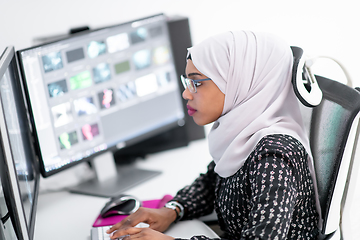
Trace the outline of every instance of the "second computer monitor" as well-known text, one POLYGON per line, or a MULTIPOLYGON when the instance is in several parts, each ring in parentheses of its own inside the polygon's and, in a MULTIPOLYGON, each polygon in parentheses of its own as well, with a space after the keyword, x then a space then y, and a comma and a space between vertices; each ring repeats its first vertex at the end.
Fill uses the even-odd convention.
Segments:
POLYGON ((36 215, 36 211, 39 186, 39 175, 37 163, 31 139, 29 124, 26 112, 15 54, 14 47, 10 46, 0 55, 0 174, 2 189, 0 196, 0 213, 2 214, 1 219, 5 226, 4 230, 5 234, 9 239, 13 239, 12 232, 14 232, 17 239, 24 240, 33 239, 36 215), (5 207, 2 202, 6 202, 5 207), (1 198, 3 193, 4 199, 1 198))

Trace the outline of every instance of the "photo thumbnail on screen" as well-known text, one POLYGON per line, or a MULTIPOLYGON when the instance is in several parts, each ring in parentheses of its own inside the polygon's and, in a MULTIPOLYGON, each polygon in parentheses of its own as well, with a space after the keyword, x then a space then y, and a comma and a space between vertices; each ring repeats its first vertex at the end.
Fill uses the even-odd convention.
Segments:
POLYGON ((159 88, 157 78, 155 74, 151 73, 151 74, 146 75, 136 79, 135 82, 136 89, 137 95, 138 97, 142 97, 148 95, 152 93, 155 93, 158 89, 159 88))
POLYGON ((51 98, 54 97, 61 96, 68 92, 68 88, 67 86, 66 79, 64 79, 51 83, 49 83, 48 86, 49 94, 51 98))
POLYGON ((76 49, 66 52, 67 62, 70 63, 80 60, 85 58, 85 56, 83 48, 79 48, 77 49, 76 49))
POLYGON ((126 102, 127 101, 135 98, 136 96, 137 98, 136 87, 135 82, 134 81, 130 81, 125 84, 120 85, 118 89, 117 90, 117 95, 118 99, 122 102, 126 102))
POLYGON ((95 58, 106 53, 106 43, 103 41, 91 41, 88 46, 87 51, 89 57, 91 58, 95 58))
POLYGON ((93 70, 94 81, 96 84, 99 83, 104 82, 110 80, 111 80, 111 72, 109 64, 105 63, 101 63, 94 67, 93 70))
POLYGON ((74 109, 77 115, 78 116, 89 115, 97 113, 98 110, 94 102, 93 97, 81 97, 83 98, 75 99, 73 103, 74 105, 74 109))
POLYGON ((57 127, 65 125, 73 121, 74 120, 73 116, 70 102, 66 102, 55 106, 51 108, 52 113, 54 120, 54 127, 57 127))
POLYGON ((93 124, 85 124, 81 129, 83 137, 83 140, 91 140, 95 137, 99 135, 99 127, 97 123, 93 124))
POLYGON ((84 71, 70 78, 70 88, 71 90, 82 89, 88 87, 89 87, 92 85, 92 81, 91 74, 89 71, 84 71))
POLYGON ((127 60, 122 62, 117 63, 114 65, 116 74, 120 74, 128 71, 131 69, 130 64, 131 63, 127 60))
POLYGON ((136 68, 138 70, 150 67, 151 63, 151 51, 148 49, 144 49, 137 51, 133 56, 133 61, 136 68))
POLYGON ((148 35, 147 30, 146 28, 138 28, 137 30, 130 33, 130 35, 131 43, 134 44, 138 43, 143 42, 146 40, 148 35))
POLYGON ((159 65, 164 64, 170 61, 170 51, 168 47, 166 46, 162 46, 155 48, 153 51, 153 60, 155 64, 159 65))
POLYGON ((43 56, 42 55, 43 67, 45 73, 63 68, 63 63, 61 55, 61 52, 53 52, 43 56))
POLYGON ((162 36, 164 34, 163 29, 161 26, 154 26, 156 27, 149 28, 148 32, 149 32, 150 37, 153 38, 160 36, 162 36))
POLYGON ((130 43, 129 38, 127 33, 121 33, 107 38, 106 41, 108 47, 108 51, 109 53, 113 53, 124 50, 130 47, 130 43))
POLYGON ((169 72, 162 72, 157 75, 158 82, 160 86, 164 86, 168 85, 171 81, 171 73, 169 72))
POLYGON ((61 134, 59 137, 60 148, 63 149, 69 149, 74 145, 78 143, 78 139, 76 131, 73 131, 68 133, 66 132, 61 134))
POLYGON ((107 109, 114 105, 115 105, 115 101, 114 96, 113 97, 114 92, 112 88, 107 88, 109 89, 104 89, 103 91, 98 93, 98 98, 100 103, 101 109, 107 109))

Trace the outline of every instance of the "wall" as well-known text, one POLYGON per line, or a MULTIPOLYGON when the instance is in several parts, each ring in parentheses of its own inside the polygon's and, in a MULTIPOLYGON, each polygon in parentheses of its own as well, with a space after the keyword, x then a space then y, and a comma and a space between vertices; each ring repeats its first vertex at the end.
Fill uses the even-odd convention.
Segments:
MULTIPOLYGON (((360 18, 358 11, 358 2, 351 0, 304 0, 300 1, 286 0, 223 0, 219 1, 199 0, 104 0, 100 1, 68 0, 56 1, 34 0, 0 0, 0 49, 4 49, 8 45, 14 45, 17 50, 31 46, 33 38, 57 34, 66 33, 70 28, 87 25, 93 28, 106 26, 162 12, 168 15, 179 15, 188 16, 190 20, 193 43, 197 43, 209 36, 223 31, 240 29, 268 31, 281 36, 291 44, 302 47, 310 56, 325 55, 335 58, 345 65, 353 79, 355 87, 360 85, 360 74, 358 70, 360 49, 360 37, 358 25, 360 18)), ((318 74, 321 74, 344 81, 344 77, 335 63, 323 60, 315 65, 318 74)))

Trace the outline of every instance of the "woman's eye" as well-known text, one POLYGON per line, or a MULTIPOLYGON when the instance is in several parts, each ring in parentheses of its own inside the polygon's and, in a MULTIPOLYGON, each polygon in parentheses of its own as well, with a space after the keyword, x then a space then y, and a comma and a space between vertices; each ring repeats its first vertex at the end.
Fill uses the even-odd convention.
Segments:
POLYGON ((195 82, 195 86, 197 87, 201 86, 202 83, 200 82, 195 82))

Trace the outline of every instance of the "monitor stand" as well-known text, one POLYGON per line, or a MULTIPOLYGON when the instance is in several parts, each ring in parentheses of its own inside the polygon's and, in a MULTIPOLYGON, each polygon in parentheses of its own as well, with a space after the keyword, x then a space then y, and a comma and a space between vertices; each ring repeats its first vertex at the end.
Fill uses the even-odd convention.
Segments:
POLYGON ((96 178, 91 179, 76 186, 69 188, 69 192, 76 193, 96 196, 105 197, 114 197, 119 195, 123 193, 127 190, 156 176, 162 173, 159 171, 140 169, 135 167, 131 165, 124 165, 117 167, 112 152, 106 152, 92 159, 92 165, 96 174, 96 178))

